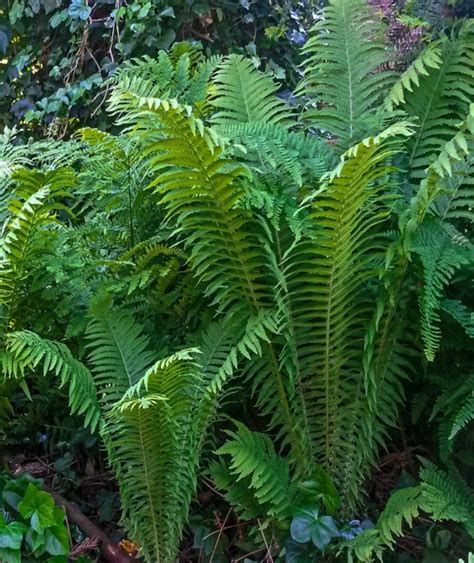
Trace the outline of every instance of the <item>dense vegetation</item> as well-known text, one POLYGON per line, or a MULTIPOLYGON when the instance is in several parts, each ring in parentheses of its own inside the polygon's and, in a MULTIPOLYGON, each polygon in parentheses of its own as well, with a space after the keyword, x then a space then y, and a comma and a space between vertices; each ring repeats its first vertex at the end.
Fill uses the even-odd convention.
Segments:
POLYGON ((301 51, 302 77, 289 101, 274 78, 241 54, 211 55, 195 44, 180 42, 156 55, 122 63, 107 82, 107 112, 114 125, 109 132, 83 126, 70 139, 25 141, 19 129, 6 128, 0 140, 1 187, 0 338, 1 383, 0 432, 6 474, 0 482, 0 561, 65 561, 72 546, 74 557, 92 556, 97 545, 73 529, 67 537, 63 514, 34 478, 39 475, 57 502, 57 490, 79 503, 80 509, 106 524, 111 535, 117 536, 117 482, 122 527, 138 557, 150 562, 195 561, 457 561, 474 551, 473 398, 472 232, 474 181, 474 21, 464 19, 431 25, 407 15, 404 24, 427 30, 400 42, 386 43, 387 22, 364 0, 330 0, 301 51), (88 478, 106 474, 113 471, 92 503, 83 498, 88 478))

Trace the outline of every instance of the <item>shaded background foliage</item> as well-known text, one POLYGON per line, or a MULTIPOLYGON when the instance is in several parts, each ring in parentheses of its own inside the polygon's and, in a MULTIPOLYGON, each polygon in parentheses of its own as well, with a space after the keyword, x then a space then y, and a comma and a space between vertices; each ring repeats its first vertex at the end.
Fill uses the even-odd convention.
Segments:
POLYGON ((56 132, 60 135, 79 125, 93 124, 106 128, 108 124, 103 107, 107 89, 103 84, 122 61, 144 55, 155 56, 160 49, 167 49, 174 41, 191 40, 202 42, 207 55, 237 51, 255 57, 255 62, 271 70, 278 79, 285 79, 291 86, 296 80, 297 49, 304 41, 306 32, 315 18, 322 0, 138 0, 128 3, 121 0, 6 0, 6 5, 0 9, 0 65, 0 126, 11 125, 25 119, 38 134, 44 133, 44 127, 54 123, 56 132))

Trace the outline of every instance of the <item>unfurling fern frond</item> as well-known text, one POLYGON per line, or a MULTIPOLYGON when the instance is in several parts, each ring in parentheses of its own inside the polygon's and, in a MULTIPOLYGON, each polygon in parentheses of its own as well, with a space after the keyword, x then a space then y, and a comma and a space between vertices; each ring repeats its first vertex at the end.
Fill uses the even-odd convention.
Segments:
POLYGON ((295 487, 291 485, 288 462, 276 453, 272 442, 269 437, 261 433, 249 431, 242 423, 236 423, 237 427, 236 431, 227 431, 230 438, 216 453, 223 456, 230 456, 231 460, 228 465, 228 470, 233 479, 227 481, 220 465, 216 467, 216 485, 229 490, 229 498, 248 519, 266 514, 274 518, 283 520, 289 517, 292 498, 295 492, 295 487), (240 490, 244 493, 240 498, 240 490), (251 500, 249 504, 249 492, 251 500))
MULTIPOLYGON (((22 372, 27 369, 31 371, 41 370, 43 374, 52 373, 59 378, 61 387, 68 386, 69 403, 71 414, 78 414, 84 416, 84 426, 89 426, 92 432, 99 426, 101 414, 95 385, 89 370, 79 361, 73 357, 68 347, 61 343, 45 339, 30 331, 19 331, 8 335, 6 344, 7 350, 13 357, 13 362, 20 364, 22 372)), ((3 366, 5 375, 12 370, 8 364, 3 366)))
POLYGON ((341 152, 368 135, 376 132, 380 125, 377 109, 381 100, 386 94, 391 84, 391 72, 379 70, 389 59, 388 53, 382 41, 377 38, 377 27, 381 25, 365 0, 331 0, 324 12, 325 16, 315 26, 311 37, 306 44, 303 51, 307 58, 304 64, 304 78, 298 92, 308 98, 310 107, 304 116, 308 124, 329 132, 337 138, 341 152), (311 109, 311 104, 317 104, 319 109, 311 109))

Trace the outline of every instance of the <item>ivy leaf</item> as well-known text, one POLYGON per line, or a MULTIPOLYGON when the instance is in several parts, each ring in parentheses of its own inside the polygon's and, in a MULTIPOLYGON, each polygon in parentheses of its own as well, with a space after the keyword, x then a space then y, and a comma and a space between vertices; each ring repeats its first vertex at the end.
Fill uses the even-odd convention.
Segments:
POLYGON ((3 516, 0 520, 0 548, 4 548, 14 550, 18 550, 20 549, 24 534, 27 528, 24 524, 17 522, 13 522, 7 525, 3 516))
POLYGON ((25 7, 23 2, 19 0, 15 0, 8 13, 11 25, 13 25, 22 17, 24 13, 25 7))
POLYGON ((17 479, 9 481, 5 486, 2 492, 2 498, 4 502, 15 510, 18 510, 18 506, 23 497, 28 486, 31 482, 31 480, 24 476, 17 479))
POLYGON ((40 533, 46 528, 55 525, 54 511, 55 505, 54 501, 48 493, 41 491, 34 485, 30 483, 27 488, 25 495, 18 507, 19 513, 25 518, 31 518, 31 526, 36 532, 40 533))
POLYGON ((318 549, 323 550, 330 542, 332 538, 338 536, 338 530, 336 524, 331 516, 320 516, 318 507, 308 507, 304 508, 300 508, 298 513, 292 520, 290 528, 291 535, 293 540, 299 543, 306 543, 311 540, 318 549))
POLYGON ((68 14, 73 18, 83 20, 83 21, 87 20, 91 12, 91 8, 87 4, 86 0, 72 0, 68 10, 68 14))
POLYGON ((69 538, 67 528, 63 525, 57 525, 45 530, 45 548, 49 554, 54 555, 66 555, 69 551, 69 538))
POLYGON ((50 24, 53 29, 57 28, 61 23, 67 20, 68 16, 68 11, 69 10, 65 9, 60 11, 53 14, 49 21, 50 24))

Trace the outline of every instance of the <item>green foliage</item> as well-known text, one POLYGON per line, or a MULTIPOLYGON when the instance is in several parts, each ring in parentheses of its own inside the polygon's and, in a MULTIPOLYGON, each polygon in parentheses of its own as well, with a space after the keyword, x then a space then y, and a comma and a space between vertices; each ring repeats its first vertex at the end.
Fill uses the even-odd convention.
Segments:
POLYGON ((48 561, 67 562, 66 557, 70 551, 68 530, 66 526, 64 511, 55 505, 53 498, 47 492, 42 491, 39 483, 24 476, 14 479, 1 475, 0 480, 0 539, 0 556, 3 563, 14 563, 22 561, 22 557, 32 558, 36 561, 48 561))
MULTIPOLYGON (((333 0, 326 9, 306 47, 305 75, 299 90, 304 109, 282 100, 279 83, 241 55, 207 59, 198 47, 178 43, 167 53, 128 62, 109 83, 109 110, 116 120, 114 134, 84 127, 72 142, 41 142, 13 148, 14 133, 6 130, 0 147, 7 166, 2 181, 5 204, 0 281, 3 422, 18 404, 14 387, 54 377, 69 396, 70 409, 93 431, 98 431, 119 485, 124 525, 146 561, 173 561, 177 556, 201 470, 210 472, 257 548, 264 546, 269 557, 313 557, 317 551, 369 561, 384 554, 422 512, 434 520, 448 518, 472 532, 469 438, 472 421, 472 299, 467 289, 472 272, 473 107, 469 102, 472 91, 472 22, 461 23, 429 45, 406 70, 391 64, 391 49, 382 43, 379 22, 364 1, 333 0), (376 467, 381 449, 393 444, 407 390, 417 392, 419 423, 436 422, 440 465, 425 465, 417 486, 396 490, 373 529, 361 522, 368 479, 376 467), (218 432, 229 416, 237 421, 234 430, 218 432)), ((88 6, 75 2, 69 17, 86 22, 88 6)), ((218 538, 227 537, 225 521, 210 550, 228 557, 218 538)))

